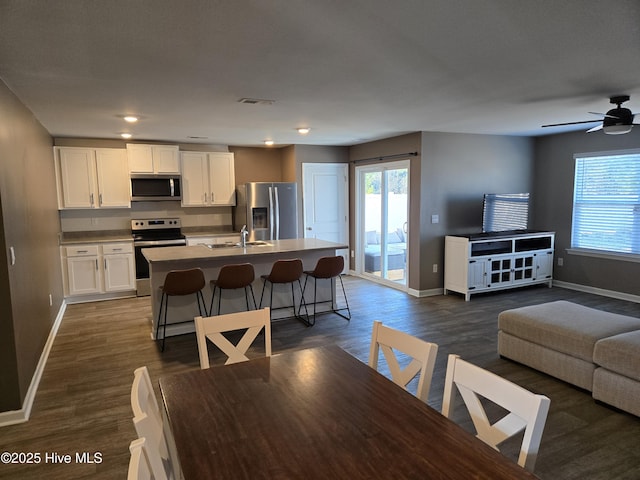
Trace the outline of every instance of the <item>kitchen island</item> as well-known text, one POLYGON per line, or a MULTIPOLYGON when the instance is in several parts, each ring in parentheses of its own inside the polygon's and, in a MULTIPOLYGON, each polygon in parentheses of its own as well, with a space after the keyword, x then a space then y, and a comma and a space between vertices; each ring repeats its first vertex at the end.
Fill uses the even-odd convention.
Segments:
MULTIPOLYGON (((256 277, 253 285, 256 301, 259 306, 263 283, 260 277, 269 273, 274 262, 283 259, 301 258, 305 270, 313 270, 319 258, 339 254, 338 250, 347 249, 348 245, 316 239, 299 239, 275 240, 257 244, 249 244, 245 247, 231 245, 221 246, 213 246, 201 245, 143 249, 142 252, 149 263, 152 310, 152 339, 155 335, 161 296, 161 287, 169 271, 196 268, 203 270, 207 284, 203 292, 207 308, 209 308, 212 292, 208 281, 216 278, 222 266, 229 264, 250 263, 254 266, 256 277)), ((178 335, 195 331, 193 323, 178 323, 191 320, 199 314, 195 294, 183 297, 170 297, 168 310, 166 336, 178 335)), ((227 290, 223 292, 222 313, 245 310, 246 306, 243 288, 238 290, 227 290)), ((274 307, 287 306, 291 304, 291 288, 279 285, 274 292, 274 307)), ((330 281, 320 281, 318 285, 318 300, 322 301, 331 299, 330 281)), ((274 319, 294 316, 292 308, 272 311, 274 319)), ((313 284, 309 283, 305 297, 306 302, 313 301, 313 284)), ((317 311, 330 310, 330 304, 319 304, 317 311)), ((296 285, 296 305, 300 301, 298 289, 296 285)), ((268 303, 269 290, 267 286, 264 299, 268 303)))

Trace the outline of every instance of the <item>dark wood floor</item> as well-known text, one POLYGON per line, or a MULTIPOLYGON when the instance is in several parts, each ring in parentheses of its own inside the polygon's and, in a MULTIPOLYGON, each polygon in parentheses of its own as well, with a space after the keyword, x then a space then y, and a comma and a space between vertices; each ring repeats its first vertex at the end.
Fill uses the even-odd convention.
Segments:
MULTIPOLYGON (((295 320, 285 320, 274 323, 272 333, 274 353, 335 343, 366 363, 373 320, 381 320, 386 324, 438 344, 439 350, 429 404, 440 410, 447 355, 454 352, 533 391, 545 394, 552 399, 535 473, 542 479, 640 479, 640 419, 594 402, 588 393, 528 368, 498 357, 496 353, 497 314, 505 309, 563 299, 614 312, 640 317, 639 304, 558 288, 537 287, 475 296, 468 303, 459 295, 418 298, 356 278, 347 278, 345 282, 353 314, 351 323, 333 315, 320 316, 315 326, 310 328, 295 320)), ((195 335, 168 338, 165 352, 161 353, 150 337, 150 310, 148 297, 69 306, 50 355, 33 408, 31 419, 27 423, 0 428, 0 452, 38 452, 43 456, 40 465, 0 465, 0 478, 40 479, 125 478, 129 458, 128 445, 136 435, 131 421, 130 392, 133 369, 146 364, 153 378, 199 368, 195 335), (55 465, 44 461, 45 452, 72 455, 72 464, 55 465), (96 464, 76 464, 75 454, 100 452, 103 462, 96 464)), ((457 420, 467 426, 468 421, 460 410, 457 420)), ((212 363, 222 358, 212 354, 212 363)))

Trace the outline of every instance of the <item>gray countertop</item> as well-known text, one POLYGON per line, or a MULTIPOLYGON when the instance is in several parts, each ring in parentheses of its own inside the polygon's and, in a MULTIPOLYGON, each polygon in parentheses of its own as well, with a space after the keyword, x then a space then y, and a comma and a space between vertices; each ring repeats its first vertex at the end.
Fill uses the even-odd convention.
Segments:
POLYGON ((209 248, 203 245, 182 247, 171 247, 142 249, 142 253, 150 263, 175 262, 190 260, 201 260, 237 257, 240 261, 243 257, 288 252, 299 252, 319 250, 336 250, 348 248, 348 245, 316 239, 288 239, 268 241, 268 245, 240 247, 216 248, 209 248))
POLYGON ((70 232, 60 232, 60 245, 69 245, 87 243, 105 243, 114 242, 133 241, 131 230, 110 230, 106 231, 92 231, 70 232))

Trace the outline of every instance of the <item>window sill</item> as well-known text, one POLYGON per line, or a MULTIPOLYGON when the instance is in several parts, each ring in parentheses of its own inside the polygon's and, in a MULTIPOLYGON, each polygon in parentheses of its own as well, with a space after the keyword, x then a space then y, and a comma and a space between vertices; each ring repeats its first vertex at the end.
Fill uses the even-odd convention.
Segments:
POLYGON ((584 256, 614 260, 624 261, 631 262, 640 263, 640 255, 636 254, 632 254, 613 252, 601 250, 588 249, 580 248, 570 248, 566 249, 567 254, 584 256))

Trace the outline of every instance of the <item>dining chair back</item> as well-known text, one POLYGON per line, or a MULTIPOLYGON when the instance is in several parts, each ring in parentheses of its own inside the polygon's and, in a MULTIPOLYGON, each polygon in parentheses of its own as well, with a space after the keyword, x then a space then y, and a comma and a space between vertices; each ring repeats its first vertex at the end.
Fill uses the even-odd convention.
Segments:
POLYGON ((208 317, 195 317, 196 332, 201 368, 206 370, 210 365, 207 341, 208 339, 228 356, 225 365, 249 360, 245 354, 260 332, 264 329, 265 349, 265 356, 271 356, 271 328, 269 308, 219 315, 208 317), (243 330, 243 334, 236 346, 222 333, 243 330))
POLYGON ((129 447, 130 453, 130 460, 128 469, 127 480, 164 480, 168 478, 164 473, 160 457, 151 450, 147 448, 146 438, 139 438, 131 442, 129 447))
POLYGON ((535 394, 495 374, 463 360, 458 355, 449 355, 444 390, 442 414, 448 418, 452 415, 456 386, 470 414, 478 438, 497 450, 499 444, 525 430, 518 458, 518 464, 529 471, 533 471, 537 457, 542 435, 550 404, 549 398, 543 395, 535 394), (508 412, 505 416, 491 424, 480 397, 489 400, 508 412))
POLYGON ((156 456, 160 459, 159 463, 155 461, 150 462, 155 478, 178 478, 179 468, 172 435, 157 402, 147 367, 143 366, 135 370, 131 391, 131 404, 133 412, 133 422, 138 438, 146 438, 146 449, 152 456, 156 456), (161 472, 157 468, 158 463, 162 466, 162 472, 166 477, 159 476, 161 472))
POLYGON ((371 368, 378 369, 379 352, 381 349, 390 371, 393 382, 407 390, 407 385, 419 374, 416 396, 423 401, 427 402, 437 354, 438 345, 423 340, 384 325, 379 321, 374 321, 368 364, 371 368), (400 352, 411 358, 408 364, 402 365, 396 352, 400 352))
POLYGON ((218 301, 217 314, 221 313, 222 290, 234 290, 242 288, 244 289, 247 310, 257 307, 253 290, 252 284, 255 279, 255 274, 253 265, 249 263, 241 264, 230 264, 222 266, 216 279, 209 281, 213 289, 211 303, 209 311, 209 315, 213 315, 214 302, 216 295, 216 291, 218 291, 218 301), (250 306, 249 297, 249 292, 253 301, 253 307, 250 306))

